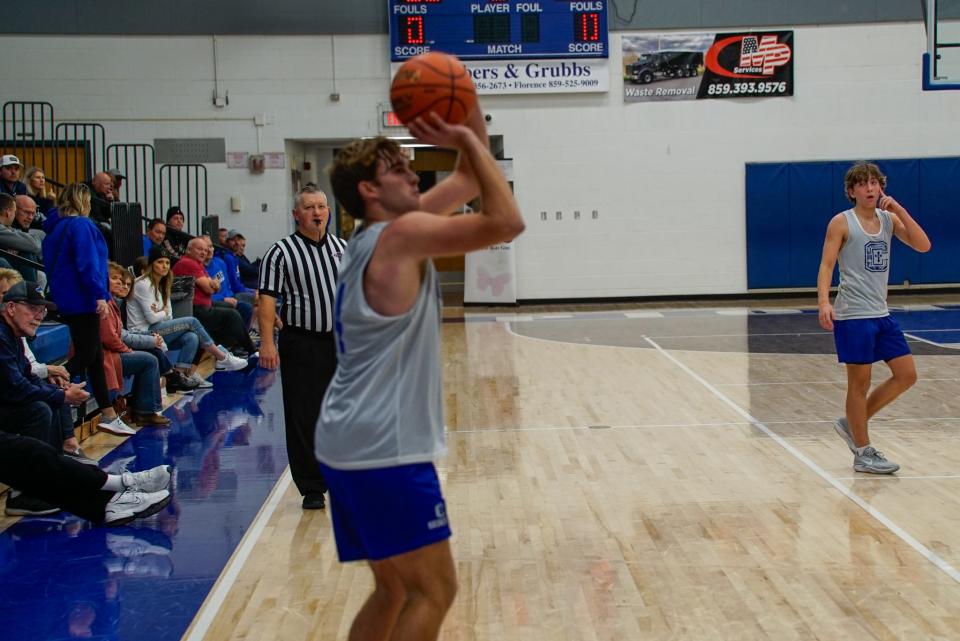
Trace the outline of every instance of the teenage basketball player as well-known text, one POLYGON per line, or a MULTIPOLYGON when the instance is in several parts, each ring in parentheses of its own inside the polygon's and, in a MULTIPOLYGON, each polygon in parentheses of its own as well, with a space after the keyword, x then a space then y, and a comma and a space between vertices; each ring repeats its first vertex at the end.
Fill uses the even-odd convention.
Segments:
POLYGON ((335 197, 352 215, 365 221, 361 230, 352 237, 343 258, 335 306, 338 367, 324 399, 316 434, 316 454, 328 485, 335 536, 341 562, 365 559, 373 571, 376 587, 352 623, 350 641, 398 639, 434 640, 456 593, 456 575, 448 539, 451 533, 433 460, 445 452, 440 345, 441 299, 432 257, 457 255, 514 239, 525 227, 509 187, 490 152, 482 113, 477 107, 463 125, 452 126, 434 116, 413 121, 408 128, 420 141, 459 151, 454 173, 423 194, 418 189, 418 177, 396 143, 383 137, 355 141, 340 151, 329 171, 335 197), (483 205, 478 215, 447 216, 480 193, 483 205))
POLYGON ((818 277, 819 323, 825 329, 833 331, 839 361, 846 364, 847 378, 846 415, 836 420, 834 426, 854 455, 855 471, 879 474, 890 474, 899 470, 899 465, 888 460, 869 443, 868 420, 915 383, 917 376, 914 360, 898 323, 889 316, 886 300, 892 235, 920 253, 929 251, 931 244, 925 232, 901 204, 884 193, 886 178, 874 163, 859 162, 849 169, 845 178, 845 190, 854 207, 834 216, 828 225, 818 277), (885 361, 893 375, 869 393, 873 362, 885 361), (829 303, 830 287, 834 266, 839 258, 840 283, 834 306, 829 303))

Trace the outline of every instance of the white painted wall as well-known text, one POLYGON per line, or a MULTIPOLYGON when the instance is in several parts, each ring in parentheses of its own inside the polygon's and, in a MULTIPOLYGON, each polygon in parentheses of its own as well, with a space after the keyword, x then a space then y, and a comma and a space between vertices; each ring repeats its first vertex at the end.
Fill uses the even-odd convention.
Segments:
MULTIPOLYGON (((796 28, 796 95, 789 99, 623 103, 618 33, 611 34, 611 90, 608 95, 486 96, 482 105, 494 116, 489 131, 504 135, 507 155, 514 159, 517 195, 529 227, 516 246, 519 299, 616 297, 745 292, 746 286, 744 207, 744 162, 960 155, 960 92, 921 92, 920 57, 926 42, 921 23, 796 28)), ((315 159, 314 176, 327 162, 322 142, 378 133, 378 104, 387 101, 389 70, 386 36, 322 37, 218 37, 218 87, 229 94, 230 106, 220 110, 210 105, 215 82, 211 37, 7 37, 0 68, 6 100, 46 100, 55 104, 57 120, 91 119, 105 124, 108 142, 148 142, 157 137, 225 137, 228 151, 285 151, 301 159, 315 159), (257 114, 266 116, 266 126, 253 125, 257 114), (328 99, 334 90, 342 96, 338 103, 328 99)), ((257 175, 210 165, 211 213, 221 213, 228 227, 244 229, 254 256, 290 228, 291 186, 289 166, 257 175), (230 195, 243 199, 243 212, 227 214, 230 195)), ((810 212, 826 221, 833 212, 810 212)))

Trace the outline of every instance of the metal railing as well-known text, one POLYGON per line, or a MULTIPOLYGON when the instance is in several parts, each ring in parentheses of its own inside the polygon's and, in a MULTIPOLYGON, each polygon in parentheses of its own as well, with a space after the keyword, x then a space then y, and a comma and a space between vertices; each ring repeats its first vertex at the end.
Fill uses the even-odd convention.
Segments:
POLYGON ((206 166, 199 164, 164 164, 159 169, 159 197, 160 207, 158 211, 165 213, 168 207, 175 205, 179 206, 185 215, 185 231, 194 235, 201 233, 201 220, 208 215, 208 195, 206 166))
POLYGON ((2 139, 7 142, 6 148, 11 153, 17 156, 26 168, 37 166, 45 169, 54 160, 56 153, 56 142, 54 130, 54 119, 53 104, 46 102, 25 102, 9 101, 3 104, 2 115, 2 139))
POLYGON ((163 216, 164 212, 159 209, 155 159, 156 155, 154 146, 150 144, 112 144, 107 147, 107 164, 109 168, 116 168, 127 177, 122 185, 118 197, 122 202, 135 202, 142 204, 144 221, 163 216))
POLYGON ((58 186, 91 180, 96 173, 117 167, 126 177, 118 195, 119 201, 140 203, 144 220, 164 217, 167 207, 178 205, 186 215, 185 227, 191 233, 201 233, 201 220, 208 215, 208 187, 206 166, 201 164, 167 164, 157 167, 155 147, 150 144, 106 144, 106 133, 102 124, 91 122, 55 122, 54 106, 49 102, 7 101, 2 107, 2 136, 0 146, 8 153, 16 154, 26 167, 38 166, 44 169, 49 183, 58 186))
POLYGON ((79 182, 91 180, 96 173, 106 170, 105 128, 99 123, 67 123, 57 123, 55 130, 55 137, 58 142, 54 174, 61 182, 79 182), (64 146, 85 149, 84 159, 78 154, 60 153, 64 146))

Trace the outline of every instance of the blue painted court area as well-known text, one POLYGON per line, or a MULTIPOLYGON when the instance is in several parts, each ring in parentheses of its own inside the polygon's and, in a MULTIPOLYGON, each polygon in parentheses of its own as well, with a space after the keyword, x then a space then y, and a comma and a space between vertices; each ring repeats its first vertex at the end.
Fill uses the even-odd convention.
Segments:
POLYGON ((44 517, 25 518, 0 534, 0 637, 3 641, 52 640, 79 638, 111 640, 172 641, 180 639, 286 466, 280 387, 275 373, 253 367, 250 371, 214 374, 214 387, 176 404, 164 413, 174 421, 169 429, 143 429, 100 462, 103 469, 124 465, 133 472, 169 463, 174 471, 170 505, 157 515, 124 528, 100 528, 65 513, 44 517))
POLYGON ((943 305, 938 305, 936 309, 928 309, 916 311, 891 310, 891 315, 901 326, 905 334, 943 347, 954 347, 960 349, 960 306, 956 307, 943 305))

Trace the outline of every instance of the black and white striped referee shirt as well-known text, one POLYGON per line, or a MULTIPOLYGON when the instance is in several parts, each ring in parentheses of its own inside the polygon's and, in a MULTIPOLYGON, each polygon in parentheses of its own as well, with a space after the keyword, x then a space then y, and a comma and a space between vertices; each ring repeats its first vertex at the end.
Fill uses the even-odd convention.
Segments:
POLYGON ((264 255, 260 269, 259 292, 283 300, 281 316, 285 326, 316 332, 333 332, 333 322, 334 299, 339 268, 346 242, 328 233, 317 243, 298 232, 276 242, 264 255))

